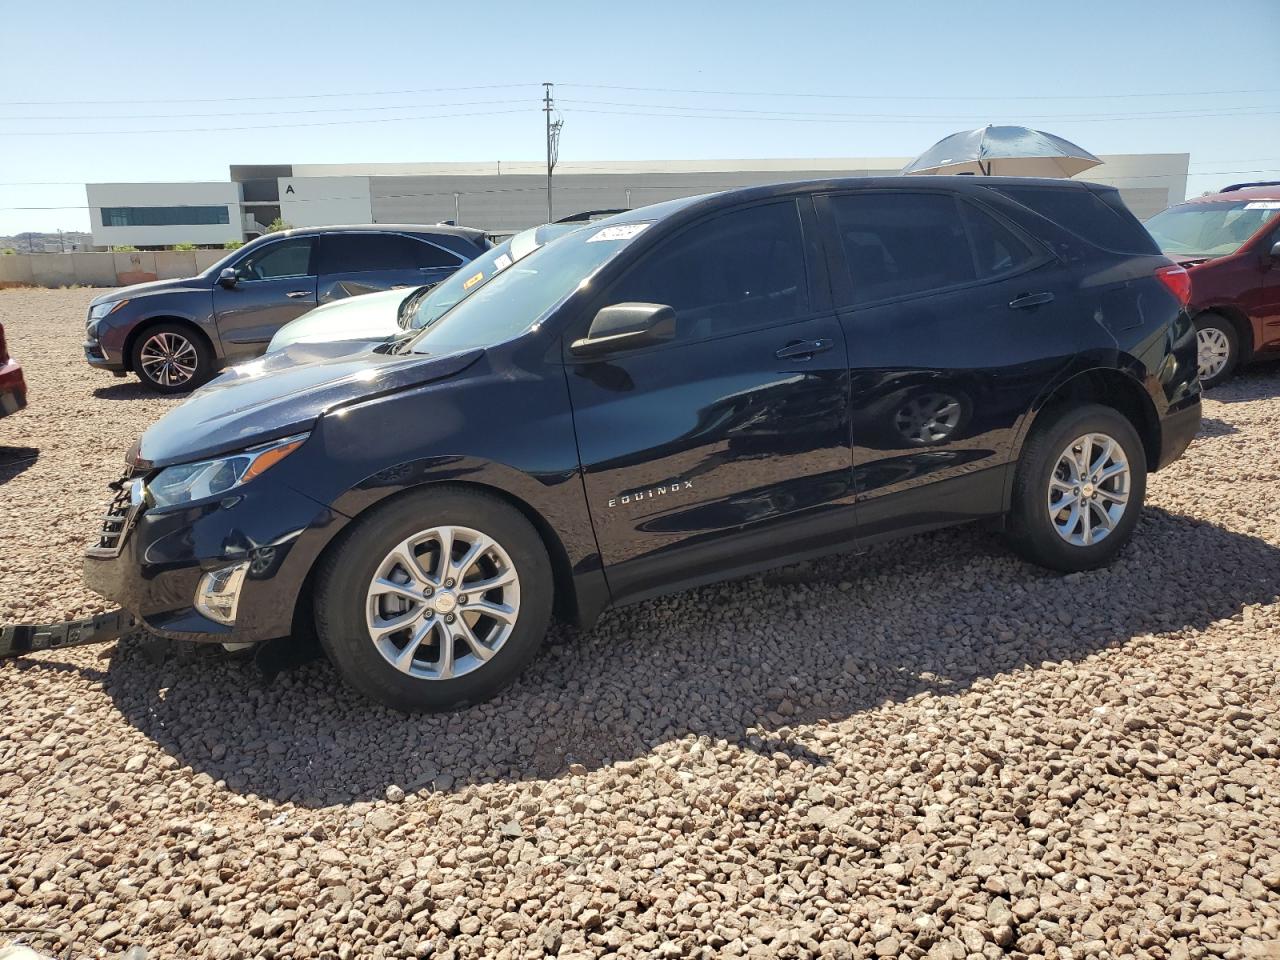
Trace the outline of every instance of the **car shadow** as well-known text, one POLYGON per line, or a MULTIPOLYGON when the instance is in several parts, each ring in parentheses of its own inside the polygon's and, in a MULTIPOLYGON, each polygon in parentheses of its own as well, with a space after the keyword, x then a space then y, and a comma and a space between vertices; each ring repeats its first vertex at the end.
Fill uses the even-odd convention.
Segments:
POLYGON ((41 451, 37 448, 22 446, 18 447, 0 446, 0 485, 16 477, 35 464, 41 451))
POLYGON ((1240 430, 1228 422, 1212 417, 1202 417, 1198 436, 1210 438, 1239 434, 1240 430))
POLYGON ((1234 403, 1254 401, 1262 398, 1276 395, 1277 378, 1280 377, 1280 358, 1269 357, 1237 368, 1230 378, 1222 384, 1207 389, 1204 393, 1205 398, 1223 403, 1234 403))
POLYGON ((94 388, 93 395, 96 399, 111 400, 128 400, 155 399, 158 395, 142 385, 139 381, 132 379, 121 380, 106 386, 94 388))
POLYGON ((1013 559, 997 536, 972 529, 941 532, 611 611, 590 631, 553 628, 546 648, 519 681, 494 701, 451 714, 407 716, 379 707, 348 690, 325 660, 312 661, 267 684, 248 666, 207 649, 155 662, 143 645, 120 645, 103 683, 122 715, 175 759, 239 793, 313 808, 381 798, 393 782, 408 790, 459 790, 471 783, 541 779, 644 757, 659 744, 693 735, 722 739, 744 750, 787 754, 805 763, 827 762, 788 730, 789 725, 832 722, 923 693, 955 694, 985 677, 1029 667, 1051 668, 1152 634, 1203 627, 1275 597, 1280 583, 1280 549, 1262 540, 1190 517, 1148 508, 1123 555, 1110 568, 1064 577, 1013 559), (1151 583, 1166 585, 1153 599, 1151 583))

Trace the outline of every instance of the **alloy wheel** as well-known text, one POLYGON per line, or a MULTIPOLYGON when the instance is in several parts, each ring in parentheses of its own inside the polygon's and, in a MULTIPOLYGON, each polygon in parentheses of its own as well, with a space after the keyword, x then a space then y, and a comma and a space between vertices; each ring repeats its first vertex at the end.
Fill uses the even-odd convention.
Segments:
POLYGON ((422 680, 444 680, 460 677, 479 669, 503 647, 514 629, 520 610, 520 578, 506 550, 494 539, 475 529, 445 524, 415 534, 395 546, 380 563, 367 591, 366 622, 371 642, 386 661, 402 673, 422 680))
POLYGON ((1121 445, 1110 436, 1100 433, 1089 433, 1074 440, 1061 452, 1049 480, 1046 503, 1052 524, 1060 537, 1074 546, 1088 546, 1098 543, 1113 532, 1124 515, 1128 505, 1131 479, 1129 461, 1121 445))
POLYGON ((179 334, 166 331, 152 335, 145 341, 139 353, 139 361, 146 376, 154 382, 167 387, 180 386, 192 380, 196 373, 199 360, 197 350, 191 341, 179 334))
POLYGON ((1197 330, 1198 372, 1200 380, 1209 380, 1220 374, 1230 359, 1230 343, 1226 333, 1215 327, 1205 327, 1197 330))

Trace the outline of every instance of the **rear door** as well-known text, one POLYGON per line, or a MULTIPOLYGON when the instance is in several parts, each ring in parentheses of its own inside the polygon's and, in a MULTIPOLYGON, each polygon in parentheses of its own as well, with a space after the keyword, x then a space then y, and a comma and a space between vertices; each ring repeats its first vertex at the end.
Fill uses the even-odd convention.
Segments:
MULTIPOLYGON (((813 239, 813 203, 807 198, 765 202, 720 213, 690 226, 642 256, 602 296, 600 303, 649 302, 671 305, 678 316, 674 341, 584 361, 567 355, 567 373, 587 497, 611 590, 616 600, 782 560, 791 554, 851 537, 853 530, 848 411, 848 372, 844 336, 831 308, 825 271, 813 239)), ((566 343, 586 333, 590 316, 566 334, 566 343)))
POLYGON ((310 236, 287 237, 255 248, 234 265, 238 275, 237 284, 229 289, 215 283, 213 290, 214 312, 226 359, 232 361, 261 354, 277 329, 316 306, 317 280, 314 267, 314 238, 310 236))
POLYGON ((319 238, 320 269, 319 302, 323 303, 359 294, 399 287, 415 287, 439 282, 456 270, 464 261, 460 256, 426 240, 403 234, 353 231, 322 233, 319 238))
POLYGON ((1036 398, 1079 349, 1081 325, 1094 322, 1080 310, 1071 274, 1044 246, 987 207, 945 192, 867 190, 818 198, 832 260, 833 288, 850 354, 852 459, 860 532, 868 538, 909 529, 925 529, 1001 511, 1007 466, 1014 456, 1018 429, 1036 398))

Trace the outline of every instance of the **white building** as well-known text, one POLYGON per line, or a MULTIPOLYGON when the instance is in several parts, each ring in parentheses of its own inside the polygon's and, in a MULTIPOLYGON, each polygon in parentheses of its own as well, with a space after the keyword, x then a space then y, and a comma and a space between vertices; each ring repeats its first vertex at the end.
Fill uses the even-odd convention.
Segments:
MULTIPOLYGON (((398 163, 231 166, 229 183, 173 184, 95 184, 88 187, 95 244, 165 245, 180 242, 212 244, 255 236, 276 217, 295 227, 351 223, 435 223, 449 220, 502 234, 547 221, 545 167, 539 162, 494 161, 473 163, 398 163)), ((563 162, 556 167, 553 185, 554 218, 589 210, 636 207, 673 198, 771 182, 839 177, 897 175, 909 157, 752 160, 563 162)), ((1102 155, 1103 164, 1086 172, 1082 178, 1117 186, 1131 209, 1143 219, 1186 197, 1189 154, 1102 155)))
POLYGON ((233 182, 189 182, 185 183, 102 183, 85 185, 94 245, 102 248, 127 245, 141 248, 186 243, 201 245, 218 245, 243 239, 246 231, 240 184, 233 182))

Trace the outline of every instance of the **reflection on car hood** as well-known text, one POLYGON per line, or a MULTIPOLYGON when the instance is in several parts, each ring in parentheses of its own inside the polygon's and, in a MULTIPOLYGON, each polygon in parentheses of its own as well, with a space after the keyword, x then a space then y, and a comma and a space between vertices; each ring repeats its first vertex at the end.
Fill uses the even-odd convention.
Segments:
POLYGON ((159 280, 135 284, 114 289, 99 295, 91 301, 90 306, 105 302, 112 302, 124 299, 132 299, 175 290, 199 290, 207 292, 212 288, 195 277, 175 279, 159 280))
POLYGON ((398 322, 399 306, 418 288, 400 288, 343 299, 317 307, 282 327, 272 339, 267 352, 273 352, 287 345, 302 342, 340 340, 386 340, 401 331, 398 322))
POLYGON ((341 405, 421 385, 457 374, 472 364, 484 352, 481 348, 444 356, 414 354, 394 355, 367 350, 350 354, 350 344, 335 343, 298 346, 234 367, 198 390, 144 433, 140 441, 136 460, 140 467, 158 467, 205 458, 310 429, 316 418, 341 405))

